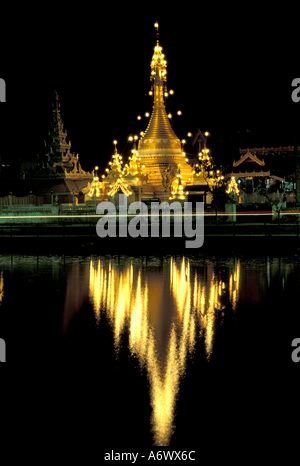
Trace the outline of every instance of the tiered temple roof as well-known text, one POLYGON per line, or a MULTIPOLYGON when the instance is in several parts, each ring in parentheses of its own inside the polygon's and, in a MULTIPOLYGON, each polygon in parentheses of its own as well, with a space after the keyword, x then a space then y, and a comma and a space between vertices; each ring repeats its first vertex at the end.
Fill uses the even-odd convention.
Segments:
POLYGON ((50 123, 50 128, 48 132, 48 137, 45 143, 45 153, 47 160, 47 165, 53 172, 53 174, 69 178, 92 178, 92 174, 84 171, 81 167, 78 154, 71 152, 71 141, 67 141, 67 132, 64 128, 61 116, 61 106, 58 93, 54 90, 54 96, 52 104, 52 117, 50 123))

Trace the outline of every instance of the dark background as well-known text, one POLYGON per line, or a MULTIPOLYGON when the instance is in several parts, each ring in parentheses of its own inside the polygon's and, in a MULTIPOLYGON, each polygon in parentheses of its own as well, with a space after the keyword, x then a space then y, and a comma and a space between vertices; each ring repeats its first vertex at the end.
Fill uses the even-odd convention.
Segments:
MULTIPOLYGON (((146 129, 147 120, 137 121, 137 115, 151 112, 152 102, 148 94, 150 87, 150 62, 156 41, 155 20, 160 23, 160 42, 164 49, 168 63, 168 87, 176 92, 168 99, 166 107, 175 115, 172 124, 178 137, 185 138, 187 131, 195 132, 198 128, 212 132, 208 143, 218 164, 225 165, 237 157, 238 147, 293 145, 300 132, 300 104, 291 102, 292 79, 300 76, 298 53, 298 28, 296 13, 284 6, 273 5, 271 9, 245 4, 241 7, 211 3, 207 6, 200 4, 156 5, 101 4, 100 8, 95 4, 77 5, 67 9, 61 4, 52 3, 49 7, 18 7, 14 13, 6 16, 1 35, 0 77, 6 80, 8 102, 0 107, 0 155, 2 160, 31 159, 41 150, 48 131, 53 89, 57 89, 61 99, 63 121, 74 152, 79 154, 82 166, 86 170, 91 170, 96 163, 104 170, 113 152, 113 140, 117 138, 119 150, 125 157, 131 153, 126 137, 146 129), (182 117, 175 116, 178 109, 182 111, 182 117)), ((198 150, 187 145, 187 153, 198 150)))
MULTIPOLYGON (((136 4, 81 3, 66 9, 64 4, 52 2, 49 6, 14 6, 14 13, 2 11, 0 38, 0 77, 7 81, 7 103, 0 106, 0 160, 13 161, 33 158, 42 147, 48 128, 53 89, 57 89, 61 98, 63 120, 74 152, 79 153, 82 167, 90 171, 96 163, 104 169, 113 151, 113 139, 119 140, 119 151, 127 155, 126 139, 130 133, 146 129, 147 121, 137 122, 137 115, 151 110, 150 85, 150 62, 156 40, 154 22, 160 22, 160 40, 168 61, 168 86, 176 91, 166 106, 174 112, 181 109, 184 116, 173 121, 175 132, 181 139, 198 128, 212 132, 209 144, 218 163, 232 162, 239 146, 244 147, 293 144, 300 131, 300 105, 291 101, 291 81, 300 75, 298 13, 282 4, 264 5, 210 2, 209 6, 198 3, 136 4)), ((67 373, 60 377, 57 358, 52 357, 53 368, 44 360, 39 365, 30 363, 24 347, 24 360, 12 375, 7 392, 2 389, 2 400, 8 410, 3 427, 8 436, 26 441, 26 446, 19 450, 24 458, 28 449, 32 458, 38 442, 45 456, 59 444, 72 451, 83 446, 88 456, 89 446, 97 448, 102 436, 92 427, 110 407, 112 422, 120 406, 130 411, 130 404, 125 405, 126 389, 116 406, 109 405, 100 393, 96 402, 94 395, 98 388, 75 361, 73 378, 67 373), (89 440, 85 443, 81 436, 84 429, 89 440), (95 439, 88 435, 93 428, 95 439)), ((242 459, 252 451, 257 454, 257 427, 260 439, 269 438, 273 454, 281 445, 288 449, 297 443, 297 385, 288 378, 281 367, 274 379, 263 372, 264 364, 262 359, 260 374, 245 364, 242 369, 238 357, 233 373, 209 374, 200 381, 199 399, 203 400, 204 412, 198 409, 195 422, 207 429, 207 433, 213 432, 213 451, 218 450, 221 441, 227 444, 230 454, 241 441, 234 433, 239 431, 246 443, 242 459), (280 421, 281 410, 284 415, 280 431, 272 420, 280 421), (223 411, 217 416, 218 400, 222 400, 223 411), (227 429, 233 418, 235 424, 233 431, 227 429), (280 437, 286 426, 288 439, 280 437)), ((277 354, 272 350, 277 336, 272 330, 266 337, 265 346, 270 351, 267 365, 277 370, 277 354)), ((251 334, 241 341, 251 354, 251 334)), ((298 320, 286 318, 287 325, 294 325, 297 338, 298 320)), ((288 329, 288 338, 280 343, 289 351, 291 333, 288 329)), ((281 302, 281 309, 299 309, 290 303, 281 302)), ((208 439, 199 437, 190 442, 202 446, 208 439)), ((188 417, 192 407, 185 406, 180 413, 188 417)), ((111 387, 119 387, 120 381, 110 379, 111 387)), ((124 432, 126 416, 117 430, 124 432)), ((107 428, 103 443, 114 429, 107 428)), ((189 425, 185 435, 192 431, 189 425)), ((133 401, 134 391, 128 401, 133 401)))

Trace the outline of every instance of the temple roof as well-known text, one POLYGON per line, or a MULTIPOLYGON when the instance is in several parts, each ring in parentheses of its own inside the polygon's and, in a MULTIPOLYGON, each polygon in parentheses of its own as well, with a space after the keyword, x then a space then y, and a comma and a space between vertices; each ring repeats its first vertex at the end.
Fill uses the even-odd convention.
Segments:
POLYGON ((256 163, 261 166, 264 166, 265 164, 264 160, 260 160, 255 154, 253 154, 249 151, 247 151, 247 153, 241 156, 239 160, 234 162, 233 165, 233 167, 235 167, 246 161, 248 162, 251 161, 256 163))
POLYGON ((71 180, 73 179, 63 179, 62 181, 44 186, 36 190, 38 194, 51 194, 49 193, 58 194, 73 194, 71 193, 77 194, 81 193, 87 185, 89 180, 87 179, 71 180))

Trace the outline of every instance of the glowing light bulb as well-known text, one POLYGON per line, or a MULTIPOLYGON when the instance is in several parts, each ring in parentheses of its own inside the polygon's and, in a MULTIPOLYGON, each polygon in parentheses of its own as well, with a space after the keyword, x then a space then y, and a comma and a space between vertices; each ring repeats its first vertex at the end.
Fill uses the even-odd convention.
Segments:
POLYGON ((178 116, 182 115, 182 113, 179 109, 179 111, 177 111, 177 115, 180 115, 178 116))

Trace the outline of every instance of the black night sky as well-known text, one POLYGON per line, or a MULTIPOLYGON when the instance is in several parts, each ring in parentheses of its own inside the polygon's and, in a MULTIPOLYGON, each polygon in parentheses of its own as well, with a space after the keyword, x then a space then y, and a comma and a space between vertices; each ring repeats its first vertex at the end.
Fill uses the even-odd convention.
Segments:
POLYGON ((137 115, 151 112, 152 103, 148 93, 150 86, 150 62, 156 40, 154 21, 160 23, 160 42, 164 49, 168 63, 168 87, 176 92, 167 102, 167 109, 174 113, 180 108, 183 117, 174 117, 172 124, 179 138, 186 138, 187 131, 210 130, 211 136, 208 143, 218 164, 231 163, 239 147, 291 145, 300 134, 300 106, 291 101, 291 81, 300 75, 298 55, 299 39, 295 13, 281 6, 273 5, 272 10, 245 5, 239 6, 235 3, 219 7, 220 3, 202 7, 191 4, 179 6, 151 6, 148 10, 146 5, 133 7, 113 4, 99 10, 98 6, 79 5, 67 11, 56 5, 36 11, 25 8, 16 15, 10 16, 1 32, 1 50, 0 76, 6 80, 7 92, 7 104, 1 108, 0 154, 3 160, 31 159, 42 147, 48 128, 53 89, 59 92, 62 108, 62 117, 74 152, 79 154, 83 168, 90 171, 96 163, 104 169, 113 152, 113 139, 118 139, 118 150, 125 156, 131 152, 126 142, 128 136, 146 129, 147 118, 137 122, 137 115))

